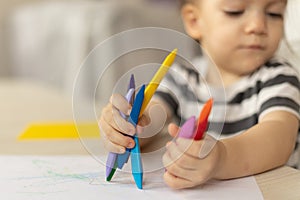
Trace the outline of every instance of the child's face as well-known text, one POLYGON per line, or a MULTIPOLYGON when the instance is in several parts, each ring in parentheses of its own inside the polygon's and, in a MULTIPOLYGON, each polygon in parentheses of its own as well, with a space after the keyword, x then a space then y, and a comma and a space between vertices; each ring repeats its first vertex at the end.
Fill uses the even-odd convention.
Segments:
POLYGON ((221 69, 239 76, 250 73, 266 62, 275 52, 283 35, 283 17, 286 5, 286 0, 198 0, 196 5, 188 5, 182 8, 183 17, 188 34, 196 39, 200 40, 202 46, 208 53, 216 64, 221 69))

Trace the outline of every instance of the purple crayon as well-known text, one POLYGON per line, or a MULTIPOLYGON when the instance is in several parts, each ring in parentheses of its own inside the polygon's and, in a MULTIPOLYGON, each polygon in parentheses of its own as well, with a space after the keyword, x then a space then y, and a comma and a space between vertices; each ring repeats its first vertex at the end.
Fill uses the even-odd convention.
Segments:
MULTIPOLYGON (((130 150, 126 149, 126 152, 122 154, 119 154, 117 158, 117 165, 116 167, 120 169, 122 169, 125 163, 127 163, 130 155, 130 150)), ((131 78, 129 84, 128 89, 133 88, 135 89, 135 82, 133 74, 132 73, 131 78)), ((134 100, 135 94, 135 92, 130 100, 130 104, 132 105, 134 100)), ((121 115, 122 115, 124 119, 125 117, 125 116, 122 112, 121 115)))
MULTIPOLYGON (((118 157, 121 156, 115 153, 109 152, 106 164, 106 180, 109 181, 111 180, 115 172, 117 167, 118 167, 118 157)), ((133 100, 134 100, 135 86, 135 82, 133 74, 132 73, 130 80, 128 88, 128 91, 125 97, 128 102, 132 104, 133 100)), ((125 119, 126 119, 126 115, 125 115, 121 112, 120 111, 121 116, 125 119)), ((126 163, 128 159, 129 158, 127 158, 126 163)), ((123 164, 122 167, 124 164, 123 162, 123 164)), ((123 155, 122 153, 121 155, 123 155)))
POLYGON ((183 138, 187 138, 188 139, 193 138, 194 133, 195 129, 195 126, 196 120, 194 116, 191 117, 185 122, 181 128, 178 136, 183 138))

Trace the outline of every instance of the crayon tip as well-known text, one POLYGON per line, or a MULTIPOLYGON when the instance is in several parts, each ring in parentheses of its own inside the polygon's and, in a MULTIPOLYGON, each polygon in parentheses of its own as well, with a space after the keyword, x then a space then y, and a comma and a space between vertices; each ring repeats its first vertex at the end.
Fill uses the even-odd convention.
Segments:
MULTIPOLYGON (((165 59, 162 64, 162 66, 170 68, 173 63, 176 57, 178 49, 176 48, 170 53, 169 54, 165 59)), ((156 82, 158 83, 161 81, 156 82)))
POLYGON ((134 76, 135 75, 131 74, 130 81, 129 80, 128 90, 132 88, 135 88, 135 81, 134 76))
POLYGON ((143 173, 133 173, 133 175, 136 185, 139 189, 143 189, 142 186, 143 177, 143 173))
POLYGON ((202 111, 201 110, 199 118, 198 120, 202 121, 200 122, 207 120, 212 108, 213 103, 213 99, 211 97, 205 104, 202 111))
POLYGON ((106 169, 106 181, 110 181, 112 178, 116 170, 117 166, 117 162, 114 162, 114 166, 113 167, 111 166, 107 166, 106 169))
POLYGON ((109 181, 107 182, 111 181, 112 178, 116 170, 115 168, 112 168, 109 174, 106 178, 106 181, 109 181))
POLYGON ((193 137, 195 126, 196 118, 193 116, 191 117, 184 123, 180 129, 178 136, 180 137, 189 139, 193 137))

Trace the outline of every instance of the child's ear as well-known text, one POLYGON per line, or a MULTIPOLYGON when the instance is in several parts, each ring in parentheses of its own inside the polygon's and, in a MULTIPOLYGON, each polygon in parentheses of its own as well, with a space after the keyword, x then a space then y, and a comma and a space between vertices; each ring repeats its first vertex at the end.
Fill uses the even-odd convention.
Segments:
POLYGON ((199 8, 192 4, 187 4, 182 7, 181 12, 182 17, 185 28, 185 30, 189 36, 190 36, 195 39, 200 40, 201 36, 201 27, 199 21, 200 20, 199 16, 200 12, 199 8))

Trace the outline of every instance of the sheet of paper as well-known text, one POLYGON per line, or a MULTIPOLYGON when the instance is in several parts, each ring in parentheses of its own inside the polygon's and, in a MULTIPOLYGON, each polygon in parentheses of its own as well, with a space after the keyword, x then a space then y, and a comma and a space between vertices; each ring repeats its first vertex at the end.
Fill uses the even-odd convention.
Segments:
POLYGON ((168 200, 197 199, 219 199, 238 200, 243 199, 256 200, 263 199, 262 195, 255 181, 254 177, 250 177, 226 181, 211 181, 203 186, 191 189, 179 190, 172 190, 165 185, 162 178, 163 170, 153 172, 144 174, 144 179, 143 190, 137 189, 135 185, 131 174, 117 170, 112 182, 105 182, 105 167, 91 156, 0 156, 0 191, 1 195, 10 200, 22 199, 23 200, 35 200, 80 199, 96 200, 103 199, 141 199, 145 200, 160 199, 168 200))

